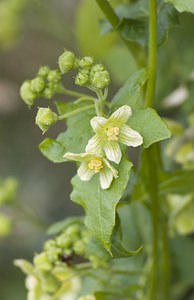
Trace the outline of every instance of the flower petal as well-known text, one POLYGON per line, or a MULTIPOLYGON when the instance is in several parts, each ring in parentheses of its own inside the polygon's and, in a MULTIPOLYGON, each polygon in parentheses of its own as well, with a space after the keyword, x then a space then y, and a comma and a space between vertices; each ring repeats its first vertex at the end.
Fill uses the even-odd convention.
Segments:
POLYGON ((105 151, 106 156, 110 161, 114 161, 115 163, 119 164, 122 156, 121 150, 118 142, 115 141, 111 142, 107 141, 104 145, 103 147, 104 153, 105 151))
POLYGON ((82 161, 80 162, 91 160, 89 159, 93 157, 93 155, 89 153, 83 153, 77 154, 68 152, 66 153, 65 153, 63 157, 64 157, 70 160, 77 161, 82 161))
POLYGON ((102 189, 107 189, 109 188, 111 184, 113 179, 113 175, 111 171, 108 167, 103 168, 100 172, 100 182, 102 189))
POLYGON ((131 128, 127 125, 124 124, 120 129, 119 137, 118 141, 128 146, 136 147, 142 144, 143 143, 143 139, 141 135, 136 131, 131 128))
POLYGON ((92 171, 88 166, 88 163, 87 162, 83 162, 80 166, 77 171, 77 173, 81 180, 85 181, 89 181, 95 173, 93 169, 92 171))
POLYGON ((129 118, 132 114, 132 111, 130 106, 126 105, 123 106, 118 109, 110 116, 109 121, 117 122, 123 124, 127 122, 129 118))
POLYGON ((90 123, 95 133, 96 131, 96 133, 102 130, 107 121, 107 119, 103 117, 95 117, 91 119, 90 123))
POLYGON ((101 136, 97 134, 95 135, 89 140, 87 145, 86 146, 86 152, 95 153, 100 153, 102 152, 103 136, 101 136))
POLYGON ((114 178, 118 178, 119 176, 118 175, 118 171, 110 164, 108 160, 104 158, 103 161, 105 165, 109 168, 112 173, 114 178))

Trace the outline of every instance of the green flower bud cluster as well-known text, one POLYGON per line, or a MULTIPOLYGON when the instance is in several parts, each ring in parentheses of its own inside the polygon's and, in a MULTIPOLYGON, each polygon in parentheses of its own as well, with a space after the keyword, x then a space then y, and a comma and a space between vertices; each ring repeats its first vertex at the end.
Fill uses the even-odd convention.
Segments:
POLYGON ((58 69, 54 70, 49 70, 51 69, 47 66, 41 66, 39 70, 37 75, 34 79, 25 81, 22 85, 20 91, 20 93, 21 97, 26 104, 30 107, 34 104, 35 99, 39 97, 43 97, 47 99, 51 99, 59 87, 60 85, 62 76, 60 71, 58 69))
POLYGON ((36 116, 36 120, 35 122, 43 132, 44 134, 51 126, 57 122, 58 118, 57 114, 55 113, 48 107, 49 108, 39 108, 36 116))
POLYGON ((68 73, 70 71, 77 68, 78 66, 78 59, 76 58, 74 53, 70 51, 64 50, 64 51, 59 57, 58 61, 59 67, 60 69, 62 74, 68 73))
POLYGON ((102 64, 94 64, 94 60, 92 57, 88 56, 82 58, 79 63, 79 70, 76 76, 75 83, 76 84, 82 86, 86 86, 91 89, 93 90, 97 90, 107 88, 110 83, 110 76, 108 72, 102 64))

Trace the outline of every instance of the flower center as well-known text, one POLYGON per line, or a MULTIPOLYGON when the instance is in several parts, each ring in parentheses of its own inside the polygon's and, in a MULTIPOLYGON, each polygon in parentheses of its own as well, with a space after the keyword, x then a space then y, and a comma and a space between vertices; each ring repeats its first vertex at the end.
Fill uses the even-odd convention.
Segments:
POLYGON ((94 172, 97 173, 104 167, 103 164, 102 159, 98 158, 93 158, 88 164, 89 169, 96 171, 94 172))
POLYGON ((118 140, 118 136, 120 132, 119 128, 117 127, 110 127, 112 128, 108 128, 106 134, 108 138, 108 141, 116 141, 118 140))

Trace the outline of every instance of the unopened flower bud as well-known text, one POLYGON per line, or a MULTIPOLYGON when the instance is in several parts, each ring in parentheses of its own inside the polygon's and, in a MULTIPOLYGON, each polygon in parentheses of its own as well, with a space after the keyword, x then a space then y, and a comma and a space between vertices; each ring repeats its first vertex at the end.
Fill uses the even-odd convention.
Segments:
POLYGON ((94 61, 93 57, 87 56, 85 57, 84 57, 80 60, 79 65, 81 68, 88 68, 92 67, 92 66, 94 62, 94 61))
POLYGON ((31 89, 31 81, 25 81, 22 85, 20 89, 20 93, 21 97, 26 104, 30 107, 34 104, 34 100, 36 99, 36 93, 34 93, 31 89))
POLYGON ((35 79, 31 80, 31 90, 36 93, 40 93, 45 87, 45 82, 43 78, 39 77, 36 77, 38 78, 33 78, 35 79))
POLYGON ((43 132, 44 134, 50 127, 50 126, 57 122, 58 119, 56 113, 52 112, 52 111, 49 107, 47 108, 39 108, 36 118, 36 122, 35 122, 40 128, 43 132))
POLYGON ((75 80, 75 84, 82 86, 86 85, 88 81, 89 77, 89 71, 86 69, 82 69, 84 70, 80 70, 76 76, 75 80))
POLYGON ((94 65, 96 66, 92 67, 90 74, 90 81, 93 86, 98 89, 103 89, 109 85, 110 83, 110 77, 108 71, 104 69, 105 68, 101 65, 94 65))
POLYGON ((76 235, 78 235, 80 231, 80 225, 76 224, 72 224, 74 225, 70 225, 65 231, 65 234, 69 236, 76 235))
POLYGON ((63 75, 64 74, 68 72, 74 68, 75 58, 76 60, 74 53, 70 51, 65 51, 61 56, 60 54, 58 61, 59 67, 63 75))
POLYGON ((52 70, 48 73, 48 77, 47 78, 49 82, 57 83, 61 81, 61 74, 59 70, 52 70))
POLYGON ((85 247, 86 249, 84 242, 81 240, 79 240, 74 243, 73 248, 74 252, 78 255, 80 255, 80 256, 85 254, 85 249, 86 251, 85 247))
POLYGON ((45 88, 45 89, 42 94, 43 97, 47 99, 49 99, 53 97, 54 93, 54 89, 50 87, 49 87, 45 88))
POLYGON ((38 75, 41 77, 45 77, 45 79, 48 75, 50 71, 50 68, 47 66, 44 66, 40 67, 40 68, 38 72, 38 75))
POLYGON ((70 247, 72 245, 72 241, 71 237, 69 237, 64 234, 60 235, 60 236, 56 238, 56 242, 59 247, 66 249, 70 247))
POLYGON ((48 259, 48 258, 45 252, 42 252, 42 253, 35 255, 34 259, 33 261, 35 266, 38 270, 45 271, 50 271, 52 269, 52 265, 48 259))

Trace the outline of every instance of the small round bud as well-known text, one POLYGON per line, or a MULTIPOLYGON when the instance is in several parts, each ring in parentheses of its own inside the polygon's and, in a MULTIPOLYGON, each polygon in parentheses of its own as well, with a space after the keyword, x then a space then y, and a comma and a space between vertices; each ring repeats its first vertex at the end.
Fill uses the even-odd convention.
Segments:
POLYGON ((61 235, 56 238, 56 242, 58 246, 64 249, 68 249, 72 244, 72 240, 71 237, 69 237, 64 234, 61 235))
POLYGON ((20 89, 20 93, 21 97, 26 104, 30 107, 34 104, 34 100, 35 100, 37 95, 31 90, 31 81, 25 81, 22 85, 20 89))
POLYGON ((89 56, 85 56, 87 57, 84 57, 80 60, 79 65, 81 68, 88 68, 92 67, 93 63, 94 63, 94 59, 91 57, 89 56))
POLYGON ((31 90, 36 93, 40 93, 45 87, 45 82, 43 78, 39 77, 36 77, 38 78, 33 78, 35 79, 31 80, 31 90))
POLYGON ((45 271, 50 271, 52 269, 52 265, 48 259, 48 258, 45 252, 42 252, 42 253, 35 255, 34 259, 33 260, 35 266, 38 270, 45 271))
POLYGON ((7 177, 6 179, 2 180, 0 180, 0 205, 5 203, 13 201, 15 199, 19 185, 18 181, 15 178, 11 177, 7 177))
POLYGON ((79 240, 75 242, 73 246, 73 249, 76 254, 81 256, 85 254, 85 245, 83 241, 81 240, 79 240))
POLYGON ((109 85, 110 83, 110 76, 107 70, 106 71, 102 65, 94 65, 96 66, 92 67, 90 74, 90 81, 93 86, 98 89, 103 89, 109 85))
POLYGON ((54 89, 50 87, 47 88, 46 87, 42 94, 43 97, 47 99, 49 99, 53 97, 54 93, 54 89))
POLYGON ((88 83, 89 75, 89 71, 86 69, 82 69, 84 70, 80 70, 76 76, 75 80, 75 84, 82 86, 86 85, 88 83))
POLYGON ((63 75, 64 74, 68 72, 74 68, 75 58, 75 56, 73 52, 69 51, 65 51, 61 56, 60 54, 58 61, 59 67, 63 75))
POLYGON ((48 74, 48 78, 47 76, 48 81, 53 83, 57 83, 61 81, 61 74, 59 70, 51 70, 48 74))
POLYGON ((57 122, 57 116, 49 107, 47 108, 39 108, 36 118, 36 122, 35 122, 43 132, 44 134, 50 127, 50 126, 57 122))
POLYGON ((75 235, 79 235, 80 231, 80 225, 76 224, 72 224, 74 225, 70 225, 65 231, 65 234, 70 236, 75 235))
POLYGON ((38 72, 38 75, 41 77, 45 77, 45 79, 48 75, 50 71, 50 68, 47 66, 44 66, 40 67, 40 68, 38 72))

